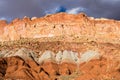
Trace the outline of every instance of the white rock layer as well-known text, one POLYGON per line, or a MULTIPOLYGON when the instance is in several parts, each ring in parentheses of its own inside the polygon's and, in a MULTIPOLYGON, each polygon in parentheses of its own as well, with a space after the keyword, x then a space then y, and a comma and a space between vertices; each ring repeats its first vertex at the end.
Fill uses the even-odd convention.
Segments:
POLYGON ((97 51, 88 50, 90 51, 87 51, 81 55, 81 58, 79 60, 80 63, 85 62, 87 62, 93 59, 97 59, 101 56, 100 55, 97 51))
POLYGON ((40 64, 45 61, 48 60, 55 60, 55 54, 51 51, 46 51, 39 57, 38 62, 40 64))
POLYGON ((79 58, 78 55, 80 53, 77 53, 72 51, 64 50, 63 52, 61 51, 57 51, 59 52, 55 54, 54 52, 48 50, 42 53, 41 52, 40 50, 40 54, 37 55, 37 54, 25 48, 22 48, 16 51, 10 51, 8 50, 0 51, 0 57, 5 57, 18 56, 24 59, 24 60, 29 59, 34 60, 38 63, 40 64, 44 62, 45 61, 54 61, 58 63, 67 62, 73 62, 77 64, 90 61, 90 60, 95 59, 99 59, 100 57, 100 55, 97 51, 89 50, 83 53, 82 54, 79 58))

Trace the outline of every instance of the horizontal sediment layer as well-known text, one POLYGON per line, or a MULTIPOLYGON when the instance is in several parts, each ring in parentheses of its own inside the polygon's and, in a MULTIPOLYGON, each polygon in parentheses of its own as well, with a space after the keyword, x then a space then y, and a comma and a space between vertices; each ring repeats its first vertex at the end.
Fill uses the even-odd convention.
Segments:
POLYGON ((76 39, 82 41, 92 41, 99 42, 114 43, 118 43, 119 45, 120 39, 120 22, 118 21, 106 19, 96 19, 89 17, 88 17, 84 14, 78 14, 76 15, 64 13, 57 13, 59 14, 48 15, 44 17, 40 18, 31 18, 25 17, 22 19, 17 19, 13 20, 10 24, 8 24, 4 21, 0 21, 0 40, 1 42, 8 41, 13 41, 18 40, 22 38, 28 39, 29 38, 35 38, 33 39, 40 38, 48 37, 51 38, 61 37, 63 38, 59 40, 71 41, 76 40, 76 39))
POLYGON ((90 42, 88 43, 78 43, 72 42, 74 43, 68 42, 58 42, 60 41, 52 42, 39 42, 33 41, 35 42, 29 41, 31 42, 26 42, 19 44, 12 43, 8 45, 9 44, 5 44, 1 46, 0 47, 0 79, 11 79, 9 80, 16 79, 27 80, 25 79, 33 80, 65 80, 65 79, 69 80, 75 79, 75 80, 98 79, 113 79, 111 78, 117 79, 119 80, 120 76, 119 78, 120 71, 119 73, 120 65, 120 53, 119 44, 101 43, 90 42))
POLYGON ((92 59, 98 59, 100 58, 100 54, 96 51, 89 50, 80 55, 80 53, 75 52, 66 50, 62 51, 57 51, 59 52, 55 53, 49 50, 47 50, 43 52, 40 51, 39 54, 37 54, 30 50, 24 49, 26 48, 22 48, 20 49, 15 51, 11 50, 13 51, 5 50, 0 52, 0 57, 5 58, 7 57, 18 56, 23 59, 25 60, 29 59, 27 60, 33 60, 39 64, 41 64, 47 61, 50 61, 58 63, 67 62, 74 63, 78 64, 83 62, 87 62, 92 59))
POLYGON ((91 17, 87 17, 86 15, 81 13, 76 15, 63 13, 57 13, 59 14, 50 15, 40 18, 31 18, 25 17, 22 19, 17 19, 13 20, 10 24, 8 24, 4 21, 0 20, 0 80, 55 80, 107 80, 114 80, 112 79, 119 80, 120 78, 120 21, 111 20, 107 19, 95 19, 91 17))
MULTIPOLYGON (((114 60, 113 58, 107 57, 96 51, 90 50, 85 51, 84 53, 80 53, 72 51, 65 50, 63 51, 59 51, 56 53, 53 52, 49 50, 47 50, 43 52, 40 51, 39 54, 37 54, 31 50, 30 49, 22 48, 21 49, 9 50, 5 50, 0 52, 0 79, 7 79, 11 80, 13 79, 18 80, 16 79, 25 80, 27 79, 32 80, 70 80, 74 79, 76 80, 97 79, 114 79, 112 78, 119 80, 120 76, 119 77, 120 71, 119 72, 120 67, 120 61, 118 60, 114 60)), ((111 56, 114 57, 116 56, 111 56)))

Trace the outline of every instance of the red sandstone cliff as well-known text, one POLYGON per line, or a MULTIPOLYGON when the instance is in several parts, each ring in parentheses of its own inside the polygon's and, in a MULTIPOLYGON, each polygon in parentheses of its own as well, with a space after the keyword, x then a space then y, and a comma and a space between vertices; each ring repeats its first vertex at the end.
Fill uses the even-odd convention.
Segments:
POLYGON ((94 19, 90 17, 88 17, 84 14, 78 14, 76 15, 64 13, 57 13, 59 14, 50 15, 44 16, 46 17, 39 18, 35 18, 29 19, 31 18, 26 17, 22 19, 17 19, 13 20, 10 24, 4 25, 6 23, 0 22, 2 28, 0 34, 0 41, 4 41, 19 40, 21 38, 33 38, 50 37, 55 37, 57 36, 72 37, 70 38, 75 37, 84 38, 91 41, 104 42, 110 42, 119 43, 120 33, 120 23, 119 21, 103 19, 94 19))
POLYGON ((0 21, 0 80, 120 80, 120 42, 119 44, 120 38, 120 22, 118 21, 106 19, 100 18, 102 19, 95 19, 91 17, 87 17, 86 15, 81 13, 76 15, 63 13, 57 13, 59 14, 48 15, 44 17, 40 18, 31 18, 25 17, 22 19, 17 19, 13 20, 10 24, 7 24, 6 21, 0 21))

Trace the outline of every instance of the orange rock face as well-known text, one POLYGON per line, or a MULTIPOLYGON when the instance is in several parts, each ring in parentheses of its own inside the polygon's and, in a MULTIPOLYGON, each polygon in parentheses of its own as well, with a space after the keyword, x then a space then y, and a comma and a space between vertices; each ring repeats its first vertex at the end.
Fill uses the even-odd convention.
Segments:
MULTIPOLYGON (((120 23, 119 21, 103 19, 94 19, 90 17, 88 17, 84 14, 80 14, 76 15, 63 13, 57 13, 59 14, 50 15, 44 16, 46 17, 31 19, 26 17, 22 19, 17 19, 13 20, 10 24, 6 25, 2 25, 1 35, 0 36, 3 36, 0 39, 1 41, 5 41, 18 40, 21 38, 34 38, 51 37, 67 37, 66 41, 71 41, 71 39, 76 37, 81 39, 84 38, 84 41, 86 39, 90 41, 105 42, 110 42, 119 43, 120 33, 120 23)), ((3 24, 5 23, 0 23, 3 24)))
POLYGON ((84 14, 83 13, 75 15, 71 14, 61 13, 57 13, 59 14, 48 15, 44 17, 40 18, 31 18, 25 17, 22 19, 17 19, 13 20, 10 24, 7 24, 6 21, 0 21, 0 80, 120 80, 120 42, 119 44, 120 38, 120 22, 118 21, 106 19, 100 18, 102 19, 95 19, 91 17, 88 17, 84 14))

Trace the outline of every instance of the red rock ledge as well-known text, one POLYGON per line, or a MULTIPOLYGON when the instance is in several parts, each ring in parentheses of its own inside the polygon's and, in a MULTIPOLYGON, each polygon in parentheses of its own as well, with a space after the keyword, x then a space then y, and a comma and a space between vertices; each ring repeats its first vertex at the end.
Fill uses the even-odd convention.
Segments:
POLYGON ((18 18, 14 20, 9 24, 5 23, 5 21, 0 21, 0 41, 11 41, 18 40, 22 38, 35 38, 52 37, 64 37, 64 39, 67 37, 66 41, 72 41, 73 38, 78 38, 83 41, 89 41, 102 42, 115 43, 119 43, 120 39, 120 22, 115 20, 103 19, 104 18, 99 19, 95 19, 91 17, 87 17, 85 14, 81 13, 76 15, 72 14, 62 13, 57 13, 59 14, 48 15, 44 17, 40 18, 34 18, 36 17, 31 18, 25 17, 22 19, 18 19, 18 18))

